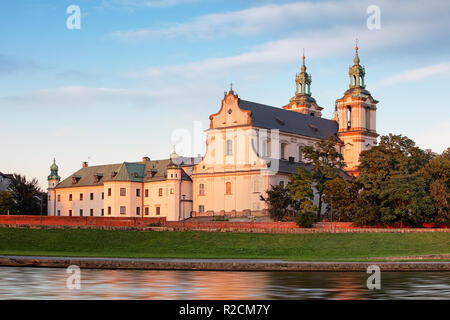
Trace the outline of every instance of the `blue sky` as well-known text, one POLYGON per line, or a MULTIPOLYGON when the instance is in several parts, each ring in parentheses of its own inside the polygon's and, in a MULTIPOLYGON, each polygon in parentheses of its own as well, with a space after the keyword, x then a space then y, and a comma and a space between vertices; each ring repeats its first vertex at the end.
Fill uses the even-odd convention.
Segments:
POLYGON ((37 177, 44 188, 53 156, 57 159, 61 176, 65 177, 80 168, 82 161, 89 161, 91 165, 127 161, 138 161, 143 155, 155 159, 166 158, 176 143, 179 154, 194 155, 203 151, 198 148, 198 130, 208 128, 208 117, 220 108, 220 102, 231 81, 236 92, 244 99, 276 106, 286 105, 295 91, 294 76, 299 71, 301 51, 305 47, 308 71, 312 74, 312 94, 324 109, 323 116, 331 119, 335 101, 348 87, 348 68, 354 57, 354 40, 358 38, 361 62, 366 68, 366 87, 379 102, 377 116, 377 129, 380 134, 394 133, 406 135, 415 140, 420 147, 439 152, 449 146, 450 136, 449 86, 450 80, 450 2, 434 0, 384 1, 330 1, 120 0, 103 1, 99 0, 20 0, 0 2, 1 41, 0 46, 0 134, 2 138, 0 171, 21 173, 30 178, 37 177), (81 30, 69 30, 66 26, 69 5, 78 5, 81 11, 81 30), (369 4, 380 7, 381 29, 368 29, 366 22, 370 15, 366 11, 369 4))

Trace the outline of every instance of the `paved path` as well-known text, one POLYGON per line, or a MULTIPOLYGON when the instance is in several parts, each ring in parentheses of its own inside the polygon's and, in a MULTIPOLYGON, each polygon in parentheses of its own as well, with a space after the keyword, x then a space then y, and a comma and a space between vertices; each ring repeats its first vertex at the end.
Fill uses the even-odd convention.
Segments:
POLYGON ((31 256, 0 256, 0 266, 29 267, 62 267, 66 268, 70 265, 76 265, 81 268, 96 269, 128 269, 151 270, 200 270, 223 271, 318 271, 339 272, 346 271, 350 272, 361 271, 365 272, 368 266, 373 265, 379 266, 382 271, 450 271, 450 262, 425 261, 415 262, 406 261, 398 262, 309 262, 287 261, 276 259, 174 259, 152 258, 98 258, 76 257, 53 257, 31 256))

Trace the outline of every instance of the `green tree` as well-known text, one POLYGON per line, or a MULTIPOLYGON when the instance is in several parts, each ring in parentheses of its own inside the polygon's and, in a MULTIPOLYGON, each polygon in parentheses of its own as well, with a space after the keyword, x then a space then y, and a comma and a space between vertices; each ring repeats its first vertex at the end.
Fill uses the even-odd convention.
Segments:
POLYGON ((270 190, 267 191, 267 198, 264 198, 261 194, 260 199, 266 202, 269 206, 269 211, 270 217, 276 221, 279 221, 286 217, 288 213, 288 208, 291 204, 291 199, 289 195, 287 187, 280 185, 272 185, 270 190))
POLYGON ((449 210, 450 196, 450 147, 441 154, 441 155, 433 157, 422 169, 417 172, 417 176, 425 179, 427 191, 428 191, 435 207, 435 217, 433 222, 440 224, 449 224, 450 222, 449 210))
POLYGON ((358 177, 358 181, 366 190, 379 190, 382 185, 396 175, 403 174, 413 174, 417 172, 426 165, 433 156, 430 152, 425 151, 417 147, 414 141, 405 136, 388 134, 388 136, 380 136, 380 144, 360 153, 360 173, 358 177))
POLYGON ((43 200, 42 206, 45 207, 46 197, 44 192, 43 194, 38 185, 38 181, 35 178, 28 182, 25 177, 19 174, 13 174, 13 178, 11 181, 9 188, 12 193, 14 201, 14 211, 18 214, 40 214, 41 210, 41 200, 43 200))
POLYGON ((0 192, 0 214, 13 214, 14 212, 14 202, 13 195, 11 191, 6 191, 6 190, 0 192))
POLYGON ((372 225, 382 223, 408 222, 419 225, 421 219, 429 220, 429 202, 430 198, 423 179, 416 179, 412 176, 417 174, 434 156, 431 152, 423 150, 416 146, 414 141, 405 136, 388 134, 390 135, 380 137, 380 143, 368 150, 364 151, 360 154, 360 173, 356 181, 363 188, 359 191, 354 223, 360 225, 372 225), (409 198, 412 194, 425 198, 415 201, 409 198), (412 186, 402 186, 402 183, 412 183, 412 186), (426 211, 422 213, 416 211, 419 207, 426 211), (399 193, 406 192, 405 196, 399 193))
POLYGON ((434 206, 436 209, 436 216, 434 220, 435 223, 439 224, 450 225, 450 194, 447 186, 438 179, 432 182, 430 186, 430 196, 433 201, 434 206))
POLYGON ((355 180, 346 180, 339 176, 338 176, 331 180, 328 180, 325 184, 323 199, 328 205, 329 219, 332 221, 344 221, 346 222, 351 221, 355 216, 359 187, 355 180))
POLYGON ((296 212, 296 222, 302 227, 312 227, 315 221, 314 214, 317 210, 317 208, 313 203, 314 198, 313 183, 312 177, 313 173, 304 169, 299 167, 297 170, 297 174, 292 174, 287 187, 292 200, 292 204, 296 212))
POLYGON ((426 222, 432 222, 434 209, 430 196, 426 191, 426 185, 425 180, 414 175, 397 175, 384 184, 383 189, 379 196, 381 200, 380 210, 381 216, 381 222, 388 224, 396 223, 400 223, 408 225, 419 226, 426 222))
POLYGON ((312 173, 311 177, 314 186, 317 191, 319 199, 319 204, 317 210, 317 219, 320 220, 322 208, 322 200, 326 182, 335 178, 342 170, 345 166, 342 154, 336 150, 336 146, 339 142, 338 138, 332 136, 326 140, 322 140, 318 142, 313 146, 307 146, 302 149, 304 158, 308 164, 308 168, 312 173))

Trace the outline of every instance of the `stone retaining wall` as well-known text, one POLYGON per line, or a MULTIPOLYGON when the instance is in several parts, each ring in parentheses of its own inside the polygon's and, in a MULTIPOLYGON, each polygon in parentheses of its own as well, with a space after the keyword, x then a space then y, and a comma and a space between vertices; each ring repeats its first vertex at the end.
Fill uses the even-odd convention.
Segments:
POLYGON ((399 233, 422 232, 450 232, 450 228, 360 228, 352 226, 351 223, 320 223, 314 228, 300 228, 293 222, 241 222, 219 221, 181 221, 179 222, 167 221, 163 218, 128 218, 88 217, 66 217, 42 216, 42 220, 40 216, 5 216, 0 215, 0 227, 39 228, 67 228, 121 230, 162 231, 189 231, 222 232, 261 233, 399 233))
POLYGON ((66 268, 71 265, 76 265, 81 268, 98 269, 127 269, 150 270, 203 270, 226 271, 308 271, 315 272, 319 271, 332 272, 365 272, 370 265, 379 265, 381 272, 392 271, 450 271, 450 262, 290 262, 279 260, 254 260, 232 259, 152 259, 102 258, 51 257, 0 256, 0 257, 0 266, 19 267, 57 267, 66 268))

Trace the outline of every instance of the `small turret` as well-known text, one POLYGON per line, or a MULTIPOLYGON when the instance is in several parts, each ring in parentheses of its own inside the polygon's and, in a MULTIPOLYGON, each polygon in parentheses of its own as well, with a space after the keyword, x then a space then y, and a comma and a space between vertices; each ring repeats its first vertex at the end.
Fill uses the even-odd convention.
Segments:
POLYGON ((50 167, 50 174, 47 178, 48 182, 48 188, 55 188, 58 183, 59 183, 61 179, 59 175, 58 174, 58 167, 56 164, 55 159, 54 159, 52 164, 50 167))
POLYGON ((312 80, 311 75, 306 72, 305 56, 303 52, 302 61, 301 71, 298 75, 297 73, 295 79, 296 87, 295 96, 291 98, 289 104, 283 107, 283 109, 289 110, 306 114, 313 116, 321 117, 321 111, 323 108, 317 105, 316 101, 311 95, 311 84, 312 80))

